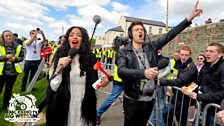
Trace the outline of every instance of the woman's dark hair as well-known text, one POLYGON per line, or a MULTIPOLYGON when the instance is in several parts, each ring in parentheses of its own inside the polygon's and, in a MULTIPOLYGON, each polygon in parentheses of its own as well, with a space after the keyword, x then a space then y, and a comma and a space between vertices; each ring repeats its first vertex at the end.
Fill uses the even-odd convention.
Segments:
POLYGON ((73 30, 71 29, 77 28, 81 31, 82 35, 82 42, 79 50, 78 51, 79 54, 81 58, 79 59, 81 72, 80 75, 83 76, 86 71, 89 67, 89 64, 88 59, 89 59, 91 54, 91 50, 90 45, 89 38, 87 30, 81 27, 76 26, 72 26, 74 27, 69 28, 66 33, 65 37, 65 41, 63 42, 61 47, 60 47, 55 55, 55 60, 54 65, 55 69, 56 69, 59 58, 63 57, 68 56, 68 53, 70 49, 69 40, 68 40, 70 32, 73 30))
MULTIPOLYGON (((93 55, 91 52, 89 38, 87 31, 84 28, 76 26, 72 26, 74 27, 69 28, 66 33, 65 40, 62 44, 62 46, 58 48, 54 58, 54 72, 56 68, 58 63, 58 62, 61 57, 67 57, 70 49, 69 39, 68 39, 71 32, 74 28, 78 28, 81 31, 82 35, 82 42, 80 48, 78 49, 78 53, 80 56, 79 60, 80 66, 80 76, 82 76, 86 75, 86 78, 90 78, 89 82, 84 82, 86 83, 85 92, 81 105, 81 115, 87 125, 94 124, 95 124, 96 118, 96 113, 95 115, 96 109, 96 100, 95 91, 92 86, 92 81, 98 80, 97 79, 97 73, 92 73, 93 71, 93 66, 91 66, 93 62, 93 55)), ((47 123, 52 123, 57 122, 57 125, 64 125, 67 123, 69 107, 71 95, 70 92, 70 73, 71 67, 70 65, 63 69, 62 74, 62 81, 59 88, 56 93, 53 97, 48 99, 55 99, 53 100, 49 100, 48 111, 46 115, 47 123)))

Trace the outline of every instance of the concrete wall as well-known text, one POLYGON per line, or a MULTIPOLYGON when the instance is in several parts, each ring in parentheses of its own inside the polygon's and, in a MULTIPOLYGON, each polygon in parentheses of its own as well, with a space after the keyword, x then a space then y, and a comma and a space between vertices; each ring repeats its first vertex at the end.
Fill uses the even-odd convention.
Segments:
MULTIPOLYGON (((192 51, 192 55, 194 62, 198 61, 196 59, 198 55, 198 54, 202 53, 203 55, 209 43, 216 42, 221 44, 224 45, 224 22, 218 22, 216 23, 215 23, 189 28, 186 29, 177 36, 163 48, 163 55, 166 56, 172 56, 173 52, 181 47, 181 46, 186 45, 190 47, 192 51)), ((157 35, 154 35, 150 36, 151 41, 152 40, 155 40, 159 38, 165 34, 161 34, 157 35)))

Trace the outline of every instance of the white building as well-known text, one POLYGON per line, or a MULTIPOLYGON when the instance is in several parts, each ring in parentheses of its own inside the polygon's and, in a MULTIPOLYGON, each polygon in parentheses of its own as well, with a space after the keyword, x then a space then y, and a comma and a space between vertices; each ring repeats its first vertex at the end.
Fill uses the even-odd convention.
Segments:
POLYGON ((166 24, 162 22, 158 21, 151 20, 138 18, 125 16, 121 16, 121 17, 118 23, 118 26, 114 28, 107 30, 105 34, 97 36, 96 39, 96 45, 107 46, 105 47, 112 46, 113 41, 116 36, 128 36, 128 28, 133 21, 141 21, 144 25, 145 28, 147 32, 147 34, 152 34, 152 35, 164 33, 166 32, 166 24))

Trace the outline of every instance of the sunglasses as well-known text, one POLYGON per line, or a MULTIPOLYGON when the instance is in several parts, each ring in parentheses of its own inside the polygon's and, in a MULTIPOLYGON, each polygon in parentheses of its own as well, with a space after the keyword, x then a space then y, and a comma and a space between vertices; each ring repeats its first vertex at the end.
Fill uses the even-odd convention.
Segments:
POLYGON ((202 58, 196 58, 199 60, 205 60, 202 58))

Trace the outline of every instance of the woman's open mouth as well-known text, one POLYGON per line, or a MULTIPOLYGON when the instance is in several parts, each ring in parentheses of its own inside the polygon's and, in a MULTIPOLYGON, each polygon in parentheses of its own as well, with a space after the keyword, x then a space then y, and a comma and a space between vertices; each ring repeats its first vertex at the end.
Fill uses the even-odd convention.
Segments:
POLYGON ((73 40, 75 41, 72 41, 72 45, 75 47, 79 46, 78 45, 78 41, 77 40, 73 40))

